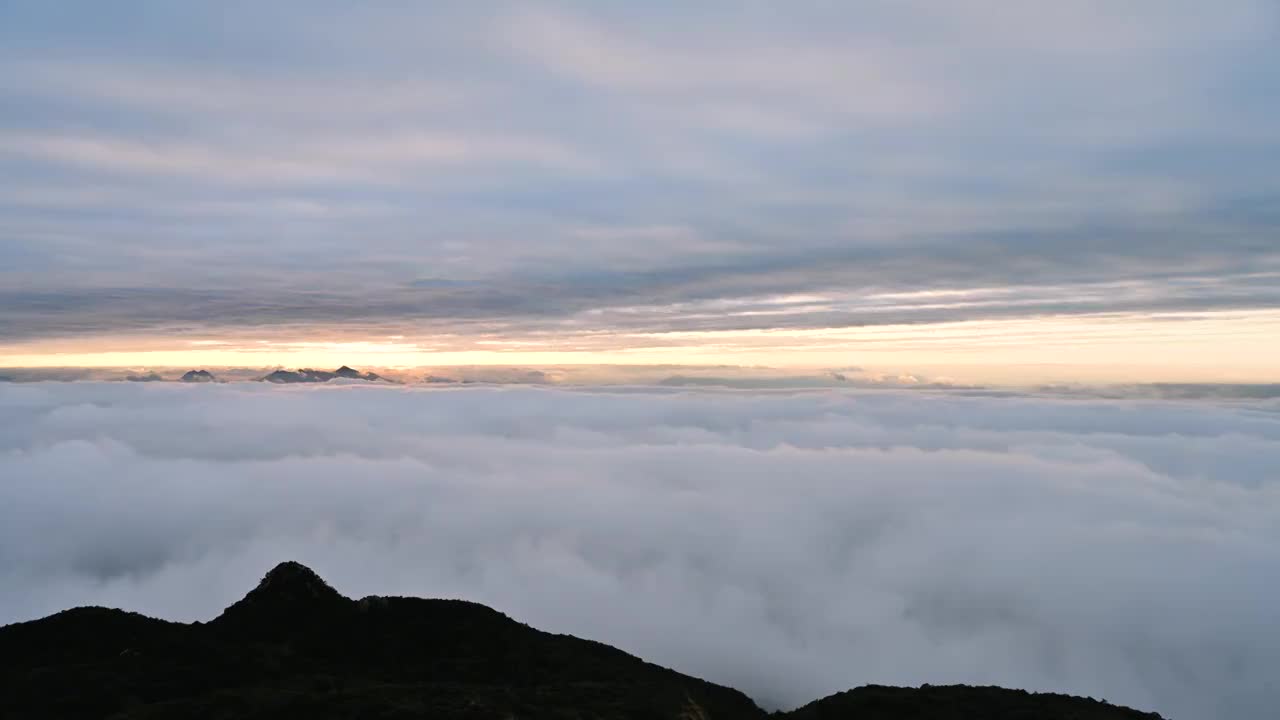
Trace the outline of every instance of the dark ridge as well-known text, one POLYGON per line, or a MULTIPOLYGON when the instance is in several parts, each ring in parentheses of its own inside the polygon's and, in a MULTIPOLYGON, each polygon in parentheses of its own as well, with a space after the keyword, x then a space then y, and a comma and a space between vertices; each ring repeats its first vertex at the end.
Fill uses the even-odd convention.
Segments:
POLYGON ((784 715, 789 720, 896 720, 907 718, 946 720, 1039 720, 1051 718, 1065 720, 1162 720, 1160 715, 1111 705, 1097 700, 1050 693, 1038 693, 994 687, 925 685, 919 688, 888 687, 871 685, 857 688, 820 699, 784 715))
POLYGON ((260 598, 286 599, 300 603, 322 600, 346 599, 313 571, 309 568, 294 561, 287 561, 281 563, 267 573, 256 588, 247 595, 245 600, 260 598))
POLYGON ((362 373, 345 365, 334 371, 329 371, 304 368, 292 371, 279 369, 265 376, 260 380, 279 384, 327 382, 338 378, 363 380, 373 382, 392 382, 372 372, 362 373))
POLYGON ((209 623, 173 623, 106 608, 76 608, 35 621, 0 627, 0 719, 308 718, 430 718, 480 720, 542 719, 733 720, 875 720, 890 719, 985 720, 1155 720, 1159 717, 1084 699, 990 688, 861 688, 822 699, 790 713, 766 714, 741 692, 663 668, 598 642, 538 631, 485 606, 465 601, 372 596, 356 601, 344 597, 311 570, 293 561, 274 567, 255 588, 209 623))
POLYGON ((339 593, 309 568, 296 562, 289 561, 280 564, 267 573, 257 586, 243 598, 224 610, 211 624, 228 632, 266 637, 279 637, 303 630, 313 625, 322 625, 341 618, 354 609, 354 603, 339 593))
POLYGON ((190 383, 199 382, 212 382, 216 381, 214 375, 206 370, 201 369, 199 370, 190 370, 180 377, 180 381, 190 383))
POLYGON ((283 384, 292 383, 315 382, 320 382, 320 380, 308 374, 310 371, 289 371, 281 369, 273 372, 263 377, 261 381, 283 384))

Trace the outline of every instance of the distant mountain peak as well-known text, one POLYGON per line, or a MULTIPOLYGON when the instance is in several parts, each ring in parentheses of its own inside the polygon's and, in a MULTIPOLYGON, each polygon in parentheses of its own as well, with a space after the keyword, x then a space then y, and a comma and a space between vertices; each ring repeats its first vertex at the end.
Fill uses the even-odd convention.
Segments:
POLYGON ((213 374, 203 369, 198 370, 191 370, 185 373, 181 378, 181 382, 214 382, 216 379, 213 374))
POLYGON ((344 365, 335 371, 318 370, 310 368, 302 368, 295 370, 278 369, 261 379, 265 381, 279 384, 302 383, 321 383, 340 378, 362 380, 373 382, 391 382, 372 372, 360 372, 348 366, 344 365))
POLYGON ((316 382, 317 380, 309 376, 306 371, 291 371, 279 369, 274 371, 262 378, 263 381, 275 383, 283 383, 316 382))

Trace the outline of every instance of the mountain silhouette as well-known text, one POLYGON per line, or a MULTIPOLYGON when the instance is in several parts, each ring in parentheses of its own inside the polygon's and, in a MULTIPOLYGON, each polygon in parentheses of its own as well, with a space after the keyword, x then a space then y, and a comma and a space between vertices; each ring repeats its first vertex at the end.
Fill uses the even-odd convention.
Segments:
POLYGON ((216 380, 213 374, 205 370, 201 369, 199 370, 191 370, 183 374, 180 379, 183 382, 191 383, 196 382, 215 382, 216 380))
POLYGON ((291 371, 282 369, 277 370, 265 376, 260 380, 280 384, 305 383, 318 383, 340 378, 345 379, 354 379, 375 382, 379 381, 390 382, 386 379, 372 372, 362 373, 345 365, 334 371, 317 370, 306 368, 291 371))
POLYGON ((598 642, 538 631, 485 606, 465 601, 372 596, 356 601, 343 596, 311 570, 293 561, 272 568, 255 588, 208 623, 173 623, 119 610, 94 607, 73 608, 39 620, 0 627, 0 717, 10 719, 309 718, 508 720, 512 719, 779 720, 1159 720, 1159 716, 1068 696, 966 686, 909 688, 864 687, 825 698, 788 713, 768 714, 741 692, 660 667, 598 642))
POLYGON ((272 569, 250 593, 223 611, 211 624, 229 633, 250 637, 286 638, 291 634, 309 630, 316 626, 321 626, 343 617, 350 609, 351 602, 336 591, 310 569, 296 562, 284 562, 272 569))

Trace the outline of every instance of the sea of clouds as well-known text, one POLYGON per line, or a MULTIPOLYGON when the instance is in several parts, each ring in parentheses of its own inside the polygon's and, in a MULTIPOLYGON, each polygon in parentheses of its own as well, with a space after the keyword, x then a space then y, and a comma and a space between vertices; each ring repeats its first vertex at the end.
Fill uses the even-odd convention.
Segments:
POLYGON ((347 595, 390 594, 462 597, 483 602, 540 628, 592 637, 682 671, 741 688, 767 707, 788 707, 859 684, 983 683, 1083 694, 1191 720, 1270 718, 1280 691, 1280 400, 1184 401, 1058 398, 966 392, 825 389, 776 391, 693 388, 562 389, 526 387, 415 388, 366 386, 284 387, 249 384, 77 383, 0 384, 0 623, 28 620, 74 605, 104 604, 180 620, 208 619, 252 587, 265 571, 285 558, 305 562, 347 595))

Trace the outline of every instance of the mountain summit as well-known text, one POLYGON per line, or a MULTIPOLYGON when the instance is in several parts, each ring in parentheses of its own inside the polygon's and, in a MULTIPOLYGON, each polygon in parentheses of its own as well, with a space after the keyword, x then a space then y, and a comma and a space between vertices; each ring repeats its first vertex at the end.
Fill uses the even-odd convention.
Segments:
POLYGON ((310 383, 326 382, 336 379, 346 379, 363 380, 371 382, 388 382, 388 380, 372 372, 366 372, 362 373, 348 366, 344 365, 335 371, 316 370, 309 368, 304 368, 292 371, 283 369, 278 369, 265 376, 260 380, 279 384, 310 383))
POLYGON ((295 561, 286 561, 281 563, 267 573, 257 587, 247 595, 245 600, 264 597, 298 603, 337 599, 346 599, 309 568, 295 561))
POLYGON ((992 688, 964 687, 885 688, 869 686, 824 698, 792 712, 769 715, 740 692, 649 663, 601 643, 539 631, 484 606, 463 601, 371 596, 358 601, 347 599, 306 566, 287 561, 270 570, 254 589, 209 623, 180 624, 104 608, 74 608, 43 619, 0 628, 0 716, 7 720, 105 718, 113 720, 247 718, 355 718, 471 720, 547 719, 758 720, 1161 720, 1158 716, 1080 698, 992 688))
POLYGON ((339 593, 309 568, 297 562, 288 561, 280 564, 267 573, 257 586, 243 598, 224 610, 211 624, 229 631, 276 637, 302 629, 311 624, 329 622, 354 606, 353 602, 339 593))

